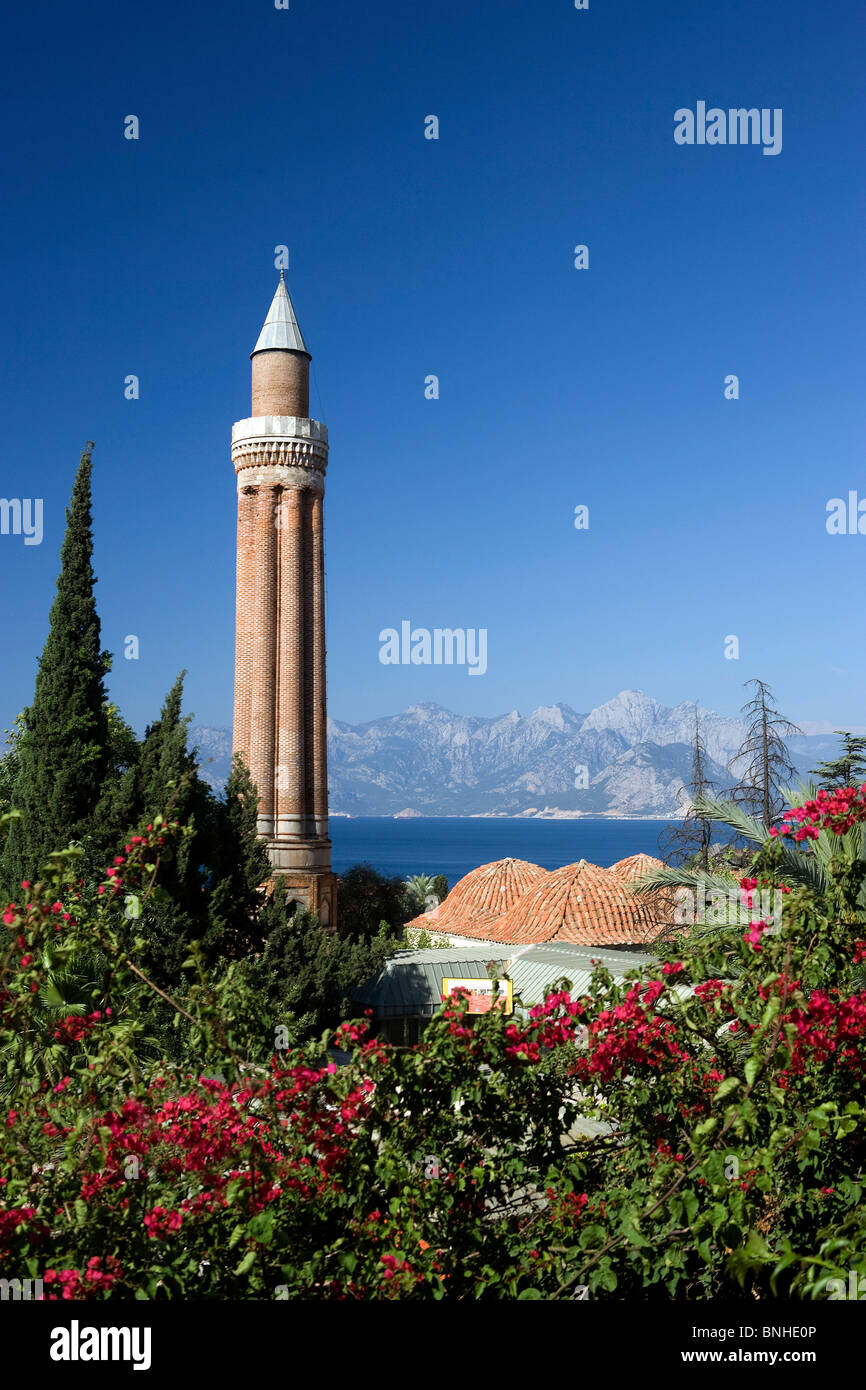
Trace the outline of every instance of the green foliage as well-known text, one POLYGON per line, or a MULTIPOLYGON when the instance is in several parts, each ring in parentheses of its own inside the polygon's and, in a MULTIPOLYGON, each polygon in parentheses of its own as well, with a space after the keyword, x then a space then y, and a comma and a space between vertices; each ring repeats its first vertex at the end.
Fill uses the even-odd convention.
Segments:
POLYGON ((262 1000, 262 1017, 271 1019, 273 1025, 295 1023, 296 1037, 320 1036, 324 1029, 334 1027, 353 1012, 350 990, 378 972, 395 945, 391 939, 378 935, 369 942, 323 931, 315 913, 300 909, 287 898, 283 879, 277 878, 270 898, 261 918, 265 941, 261 955, 244 967, 244 978, 262 1000))
MULTIPOLYGON (((184 829, 163 858, 159 892, 152 896, 142 914, 138 929, 147 940, 146 967, 162 986, 179 984, 182 964, 193 940, 203 944, 206 960, 211 963, 221 954, 232 954, 253 935, 255 902, 246 880, 251 867, 246 829, 249 814, 241 803, 250 789, 235 766, 226 799, 220 804, 199 774, 195 750, 188 749, 189 714, 182 714, 184 672, 180 674, 165 699, 159 719, 149 726, 137 753, 130 753, 128 765, 103 800, 104 820, 118 838, 144 832, 158 810, 169 806, 184 829)), ((256 867, 265 866, 256 852, 256 867)))
POLYGON ((433 877, 427 874, 417 874, 404 879, 404 886, 406 910, 413 916, 421 914, 434 908, 439 905, 439 898, 435 891, 433 877))
POLYGON ((264 843, 257 834, 258 797, 241 754, 235 754, 224 800, 216 804, 208 908, 210 927, 218 934, 222 953, 234 959, 243 957, 261 946, 267 934, 267 911, 263 886, 272 873, 264 843))
POLYGON ((49 617, 49 631, 39 663, 33 703, 23 714, 23 723, 14 750, 18 765, 11 801, 23 818, 11 824, 0 867, 0 879, 8 889, 38 874, 48 853, 91 827, 108 766, 109 731, 104 679, 110 667, 110 655, 101 648, 100 622, 95 607, 91 515, 91 443, 81 455, 67 517, 56 596, 49 617))
POLYGON ((18 745, 24 733, 24 716, 21 712, 15 719, 13 729, 4 731, 6 738, 6 752, 0 756, 0 814, 5 814, 11 809, 14 789, 20 768, 18 753, 18 745))
MULTIPOLYGON (((705 795, 695 801, 696 812, 714 823, 722 824, 735 831, 738 840, 745 842, 745 850, 732 844, 723 847, 711 857, 709 870, 705 872, 696 858, 679 866, 650 871, 632 885, 632 891, 646 895, 666 889, 674 901, 676 896, 675 890, 687 890, 696 902, 708 897, 734 894, 744 873, 751 873, 763 854, 770 852, 777 856, 778 867, 786 884, 807 886, 823 896, 832 890, 834 866, 841 857, 866 862, 866 824, 855 824, 841 836, 822 828, 809 854, 804 854, 794 845, 772 837, 759 819, 751 815, 740 805, 705 795)), ((675 922, 685 920, 680 906, 671 910, 662 941, 679 940, 682 932, 675 922)), ((817 788, 811 783, 805 783, 796 790, 789 789, 787 795, 791 804, 800 804, 815 797, 817 788)), ((865 884, 860 890, 859 907, 866 909, 866 888, 865 884)), ((715 930, 712 921, 708 929, 715 930)))
MULTIPOLYGON (((448 895, 448 881, 444 875, 416 874, 404 880, 404 910, 406 921, 437 908, 448 895)), ((425 930, 424 937, 428 936, 425 930)))
POLYGON ((411 905, 406 902, 405 882, 396 876, 390 878, 380 874, 368 863, 353 865, 338 878, 338 930, 341 936, 355 940, 370 941, 377 935, 382 920, 388 923, 394 936, 398 936, 405 922, 414 914, 411 905))
POLYGON ((160 817, 91 903, 80 894, 76 850, 54 856, 47 880, 3 916, 0 956, 0 1067, 15 1093, 0 1133, 0 1255, 5 1269, 34 1277, 55 1270, 45 1292, 56 1297, 61 1279, 76 1297, 486 1300, 570 1299, 581 1285, 595 1298, 668 1300, 826 1298, 866 1269, 866 1105, 866 1000, 861 981, 866 932, 861 897, 866 867, 857 841, 839 835, 821 886, 805 872, 791 880, 787 847, 769 841, 760 847, 754 877, 794 883, 777 926, 695 935, 676 955, 618 983, 599 967, 584 998, 572 1000, 565 980, 525 1022, 490 1013, 470 1020, 459 997, 431 1021, 417 1047, 395 1049, 369 1037, 364 1022, 301 1040, 333 1013, 361 945, 322 933, 308 913, 291 913, 280 884, 267 907, 268 942, 258 961, 208 964, 193 947, 177 994, 158 995, 143 966, 143 944, 122 908, 131 894, 147 906, 164 856, 181 832, 160 817), (150 1056, 155 1020, 177 1018, 175 1052, 150 1056), (352 1052, 346 1067, 328 1062, 328 1046, 352 1052), (309 998, 317 1002, 302 1030, 294 1014, 309 998))
POLYGON ((819 763, 813 774, 818 780, 820 786, 829 789, 835 787, 844 787, 861 784, 866 778, 866 736, 856 735, 846 731, 835 730, 842 740, 842 747, 839 755, 836 759, 819 763))
POLYGON ((405 937, 407 946, 417 950, 449 949, 451 944, 449 939, 438 933, 431 933, 423 928, 415 928, 407 931, 405 937))
POLYGON ((444 902, 448 895, 449 889, 448 881, 445 875, 437 874, 432 877, 432 890, 440 903, 444 902))

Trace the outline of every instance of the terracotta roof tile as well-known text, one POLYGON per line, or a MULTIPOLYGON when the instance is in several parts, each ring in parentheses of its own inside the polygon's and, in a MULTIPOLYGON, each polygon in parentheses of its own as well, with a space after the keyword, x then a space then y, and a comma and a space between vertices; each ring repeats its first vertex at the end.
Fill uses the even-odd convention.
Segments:
POLYGON ((508 911, 524 894, 542 879, 547 878, 547 871, 535 864, 518 859, 508 858, 481 866, 463 877, 454 887, 440 906, 409 921, 408 927, 439 931, 453 931, 468 935, 487 935, 474 929, 508 911))
POLYGON ((621 876, 585 861, 581 861, 552 872, 507 913, 486 927, 484 934, 494 940, 518 944, 555 941, 594 945, 624 945, 650 942, 658 933, 661 925, 651 905, 629 893, 621 876))
POLYGON ((663 861, 653 856, 643 853, 638 853, 619 861, 611 866, 608 871, 628 881, 636 879, 654 870, 664 868, 663 861))
POLYGON ((506 859, 482 866, 462 878, 439 908, 415 918, 408 926, 465 935, 495 942, 519 945, 553 942, 608 946, 645 945, 657 937, 665 922, 664 898, 659 895, 637 896, 629 889, 629 883, 662 863, 647 854, 636 854, 606 869, 582 860, 549 873, 525 861, 506 859))

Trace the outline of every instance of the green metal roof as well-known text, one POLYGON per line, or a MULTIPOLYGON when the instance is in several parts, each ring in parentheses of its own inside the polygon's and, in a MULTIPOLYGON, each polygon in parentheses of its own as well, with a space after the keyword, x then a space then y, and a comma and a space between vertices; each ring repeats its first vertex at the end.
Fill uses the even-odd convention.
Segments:
POLYGON ((482 951, 475 949, 441 949, 401 952, 388 960, 379 974, 352 991, 352 998, 364 1007, 372 1007, 377 1018, 412 1017, 432 1017, 441 1007, 442 981, 445 977, 474 979, 487 977, 487 962, 506 962, 509 957, 491 947, 482 951))
POLYGON ((500 961, 525 1009, 543 1001, 547 987, 565 975, 572 983, 572 993, 586 993, 595 962, 605 965, 616 979, 621 979, 628 971, 645 965, 651 958, 647 955, 564 944, 540 944, 515 952, 513 947, 497 952, 492 945, 484 948, 446 949, 401 952, 388 960, 380 972, 352 992, 352 998, 363 1008, 372 1008, 376 1018, 431 1017, 441 1009, 442 978, 487 978, 487 964, 500 961))
POLYGON ((523 1007, 527 1008, 543 1002, 549 986, 564 976, 570 980, 573 995, 585 994, 588 990, 595 963, 603 964, 618 981, 628 972, 645 966, 652 958, 644 954, 570 945, 566 943, 543 943, 532 947, 514 958, 508 973, 513 982, 514 995, 519 995, 523 1007))

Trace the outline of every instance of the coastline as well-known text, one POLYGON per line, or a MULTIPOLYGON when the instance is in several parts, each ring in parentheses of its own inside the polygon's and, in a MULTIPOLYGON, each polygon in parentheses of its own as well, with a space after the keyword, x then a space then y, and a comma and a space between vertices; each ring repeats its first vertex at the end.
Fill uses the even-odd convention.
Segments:
POLYGON ((498 820, 530 821, 577 820, 647 821, 654 822, 683 820, 682 812, 678 815, 661 813, 649 814, 624 813, 611 811, 594 813, 578 811, 567 811, 520 813, 480 813, 431 815, 415 812, 409 814, 405 812, 380 815, 363 815, 331 811, 328 818, 344 820, 377 820, 381 821, 408 820, 498 820))

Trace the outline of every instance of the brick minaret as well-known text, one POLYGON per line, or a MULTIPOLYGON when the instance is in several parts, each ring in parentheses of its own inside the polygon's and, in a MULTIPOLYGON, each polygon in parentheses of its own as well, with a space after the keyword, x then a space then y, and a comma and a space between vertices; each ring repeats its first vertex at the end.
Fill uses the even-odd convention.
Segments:
POLYGON ((288 893, 317 911, 323 927, 334 927, 336 914, 336 880, 330 869, 327 792, 323 516, 324 481, 328 454, 328 428, 309 417, 309 355, 281 273, 279 285, 252 355, 252 417, 237 422, 232 429, 232 457, 238 480, 237 594, 234 749, 244 754, 259 795, 259 833, 266 839, 274 871, 285 878, 288 893))

